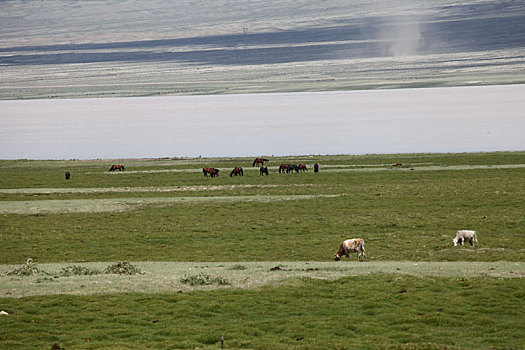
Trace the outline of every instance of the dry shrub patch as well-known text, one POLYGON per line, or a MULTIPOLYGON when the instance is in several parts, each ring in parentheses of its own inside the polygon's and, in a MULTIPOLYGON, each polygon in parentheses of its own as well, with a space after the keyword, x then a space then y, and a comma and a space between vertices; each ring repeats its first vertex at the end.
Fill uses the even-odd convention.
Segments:
POLYGON ((96 275, 101 274, 101 271, 95 269, 91 269, 86 267, 75 265, 71 265, 73 266, 68 266, 63 268, 59 271, 58 275, 63 277, 76 276, 81 276, 96 275))
POLYGON ((12 271, 7 273, 7 275, 25 276, 42 275, 49 275, 49 273, 45 271, 38 268, 36 263, 34 262, 32 258, 28 258, 25 264, 18 268, 12 271))
POLYGON ((115 264, 108 266, 103 272, 106 274, 133 275, 138 274, 143 274, 143 272, 135 266, 126 261, 120 261, 115 264))
POLYGON ((228 280, 224 278, 220 277, 213 277, 204 273, 200 273, 196 275, 184 275, 180 279, 180 283, 188 284, 192 286, 203 285, 210 285, 214 284, 221 285, 228 285, 230 284, 228 280))

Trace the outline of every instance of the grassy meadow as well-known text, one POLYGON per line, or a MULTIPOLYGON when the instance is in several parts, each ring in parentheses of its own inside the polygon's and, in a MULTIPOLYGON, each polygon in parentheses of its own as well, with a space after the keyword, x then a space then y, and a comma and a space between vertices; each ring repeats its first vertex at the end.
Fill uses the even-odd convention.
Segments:
POLYGON ((225 348, 283 349, 287 348, 498 349, 522 349, 525 342, 524 330, 525 222, 524 210, 525 152, 502 152, 494 153, 268 157, 270 176, 260 176, 252 158, 31 161, 0 161, 0 309, 10 314, 0 317, 0 347, 8 349, 50 348, 55 344, 66 349, 131 349, 220 348, 223 335, 225 348), (360 237, 365 240, 368 262, 358 263, 355 255, 336 263, 332 257, 342 239, 360 237), (475 247, 453 247, 452 238, 457 229, 476 229, 479 242, 475 247), (102 272, 109 265, 119 261, 130 261, 142 271, 138 274, 122 275, 102 272), (306 163, 309 169, 306 173, 278 174, 280 163, 306 163), (97 272, 91 275, 64 274, 64 269, 72 266, 97 272), (32 274, 26 276, 16 272, 30 257, 34 262, 32 274), (202 167, 220 168, 219 178, 203 177, 202 167), (244 167, 244 177, 228 177, 234 165, 244 167), (126 165, 125 172, 107 172, 113 162, 126 165), (321 172, 314 174, 312 164, 319 163, 321 172), (64 180, 65 171, 71 172, 71 180, 64 180))

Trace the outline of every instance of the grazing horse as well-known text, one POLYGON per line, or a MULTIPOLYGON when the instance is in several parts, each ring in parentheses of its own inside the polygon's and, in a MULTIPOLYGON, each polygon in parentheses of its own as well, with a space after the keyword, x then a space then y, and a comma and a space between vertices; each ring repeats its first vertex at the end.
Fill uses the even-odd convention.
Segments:
POLYGON ((288 164, 284 163, 286 164, 281 164, 279 168, 279 173, 284 173, 286 170, 286 173, 288 173, 293 170, 295 166, 291 164, 288 164))
POLYGON ((268 175, 268 167, 262 167, 261 165, 260 170, 260 174, 261 176, 265 174, 266 175, 268 175))
POLYGON ((306 166, 307 165, 303 163, 298 165, 295 168, 295 169, 297 172, 302 171, 303 171, 303 172, 308 170, 306 166))
POLYGON ((237 166, 231 171, 230 176, 231 177, 236 176, 238 175, 243 176, 243 169, 241 167, 237 167, 237 166))
POLYGON ((219 169, 213 168, 203 168, 203 173, 206 178, 209 173, 211 177, 219 176, 219 169))
POLYGON ((269 161, 268 159, 260 158, 256 158, 252 164, 252 168, 253 167, 260 164, 262 166, 263 166, 265 161, 269 161))
POLYGON ((113 164, 109 170, 110 171, 116 171, 114 170, 124 171, 125 169, 124 165, 118 164, 114 164, 114 166, 113 164))
POLYGON ((319 167, 318 163, 315 163, 314 166, 314 171, 315 173, 319 172, 319 167))

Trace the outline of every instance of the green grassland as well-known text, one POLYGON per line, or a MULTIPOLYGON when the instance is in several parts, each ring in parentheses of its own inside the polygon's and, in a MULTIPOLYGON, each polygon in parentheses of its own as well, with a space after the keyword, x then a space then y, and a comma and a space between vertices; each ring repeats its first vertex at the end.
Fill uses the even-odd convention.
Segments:
POLYGON ((67 349, 127 349, 218 348, 223 335, 226 348, 320 348, 465 349, 524 348, 525 222, 524 210, 525 152, 501 152, 472 154, 408 154, 398 155, 269 157, 270 176, 260 176, 258 169, 252 167, 253 158, 32 161, 0 161, 0 309, 8 312, 10 316, 0 316, 0 346, 5 349, 50 348, 55 343, 67 349), (131 261, 145 272, 141 275, 57 276, 58 269, 72 264, 100 268, 116 261, 131 261), (333 262, 332 257, 342 239, 362 236, 366 243, 368 262, 358 263, 354 253, 349 261, 333 262), (452 238, 457 229, 476 229, 479 242, 475 247, 453 247, 452 238), (30 257, 51 274, 20 276, 6 274, 27 261, 30 257), (192 287, 183 282, 182 276, 196 277, 205 272, 225 283, 192 287), (284 162, 308 164, 306 173, 278 174, 277 167, 284 162), (218 178, 203 177, 202 166, 222 169, 218 178), (245 177, 228 177, 229 173, 235 165, 244 167, 245 177), (107 171, 112 163, 126 164, 126 171, 113 173, 107 171), (320 173, 313 173, 312 164, 320 163, 320 173), (64 180, 64 171, 71 171, 71 180, 64 180))

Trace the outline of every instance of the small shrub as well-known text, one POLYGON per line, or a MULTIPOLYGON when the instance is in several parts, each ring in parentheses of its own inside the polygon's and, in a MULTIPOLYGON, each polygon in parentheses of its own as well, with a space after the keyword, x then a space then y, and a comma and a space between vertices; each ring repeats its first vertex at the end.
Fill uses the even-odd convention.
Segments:
POLYGON ((209 285, 213 284, 222 285, 229 285, 230 283, 225 278, 219 277, 213 278, 209 275, 207 274, 201 273, 197 275, 184 275, 180 280, 181 283, 188 284, 192 286, 201 285, 209 285))
POLYGON ((118 263, 108 266, 103 272, 106 274, 133 275, 136 274, 143 274, 143 272, 133 265, 125 261, 120 261, 118 263))
POLYGON ((64 277, 68 277, 73 275, 77 276, 96 275, 101 273, 101 271, 94 269, 92 269, 85 267, 73 265, 74 266, 70 266, 63 268, 59 271, 59 275, 64 277))
POLYGON ((40 275, 48 275, 50 274, 38 268, 36 263, 34 263, 32 259, 28 257, 26 264, 21 266, 21 267, 7 273, 7 275, 25 276, 40 275))

